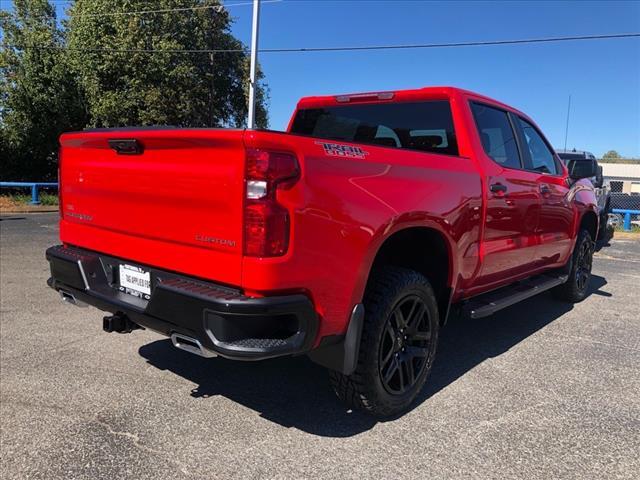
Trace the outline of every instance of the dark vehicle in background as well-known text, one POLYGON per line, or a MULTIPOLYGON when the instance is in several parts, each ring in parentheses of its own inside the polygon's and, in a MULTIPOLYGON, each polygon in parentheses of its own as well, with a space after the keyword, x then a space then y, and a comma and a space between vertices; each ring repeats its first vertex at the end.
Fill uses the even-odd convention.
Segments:
POLYGON ((600 219, 599 225, 598 240, 602 241, 611 239, 613 235, 612 229, 608 228, 608 218, 611 211, 611 192, 609 187, 604 185, 603 171, 602 166, 598 165, 597 159, 592 152, 574 150, 555 150, 559 157, 565 164, 570 172, 571 171, 573 162, 595 162, 596 166, 597 175, 590 179, 594 187, 596 194, 600 219))

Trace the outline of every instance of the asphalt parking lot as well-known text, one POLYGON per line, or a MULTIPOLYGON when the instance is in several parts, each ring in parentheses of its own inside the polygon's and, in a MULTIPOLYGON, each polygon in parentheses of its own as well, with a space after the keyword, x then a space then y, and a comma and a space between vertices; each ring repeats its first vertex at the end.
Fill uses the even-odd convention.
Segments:
POLYGON ((102 333, 100 311, 64 305, 46 285, 48 269, 43 250, 57 241, 56 213, 4 216, 0 222, 0 272, 1 276, 0 365, 1 477, 9 479, 36 478, 48 479, 317 478, 539 478, 640 478, 640 240, 619 239, 596 255, 591 296, 576 306, 559 303, 546 293, 484 320, 454 320, 445 328, 431 379, 414 410, 395 420, 380 423, 362 414, 346 411, 331 392, 325 371, 303 357, 252 363, 200 358, 174 348, 168 340, 146 330, 124 335, 102 333))

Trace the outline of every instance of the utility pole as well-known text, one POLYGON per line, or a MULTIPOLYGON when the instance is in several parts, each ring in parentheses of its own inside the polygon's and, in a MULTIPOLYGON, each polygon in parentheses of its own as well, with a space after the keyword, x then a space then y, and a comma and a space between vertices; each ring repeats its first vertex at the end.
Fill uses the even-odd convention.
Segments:
POLYGON ((212 128, 214 127, 215 119, 215 76, 214 65, 215 67, 214 59, 214 55, 211 51, 210 55, 209 53, 211 81, 210 90, 210 99, 209 112, 210 114, 209 127, 212 128))
POLYGON ((255 128, 255 107, 256 85, 257 54, 258 44, 260 0, 253 0, 253 10, 252 31, 251 48, 250 71, 249 96, 247 128, 251 129, 255 128))
POLYGON ((565 134, 564 149, 566 153, 567 145, 568 132, 569 124, 570 111, 571 103, 571 95, 569 95, 567 115, 566 124, 565 134))

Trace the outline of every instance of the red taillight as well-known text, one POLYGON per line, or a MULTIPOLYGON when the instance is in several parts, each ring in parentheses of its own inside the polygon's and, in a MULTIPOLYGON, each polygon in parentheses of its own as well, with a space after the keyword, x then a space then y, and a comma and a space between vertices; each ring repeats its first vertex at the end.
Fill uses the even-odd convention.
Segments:
POLYGON ((287 209, 277 202, 276 193, 277 189, 286 189, 296 182, 299 176, 299 167, 295 154, 284 152, 275 152, 258 149, 246 149, 246 192, 244 222, 245 228, 244 254, 248 256, 262 257, 281 256, 287 252, 289 240, 290 222, 289 213, 287 209))
POLYGON ((272 201, 248 201, 245 210, 245 254, 249 256, 265 257, 268 256, 279 256, 285 254, 287 250, 289 237, 289 215, 287 210, 276 202, 272 201))
POLYGON ((264 150, 254 149, 247 149, 246 154, 247 163, 246 174, 248 180, 263 180, 274 183, 279 183, 297 177, 299 173, 299 169, 296 157, 293 154, 284 152, 272 152, 264 150))

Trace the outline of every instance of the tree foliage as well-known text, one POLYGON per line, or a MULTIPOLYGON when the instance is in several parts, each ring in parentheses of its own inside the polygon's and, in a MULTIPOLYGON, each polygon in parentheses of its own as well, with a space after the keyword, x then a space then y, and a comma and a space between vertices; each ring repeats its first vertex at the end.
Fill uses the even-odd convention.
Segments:
POLYGON ((620 159, 621 157, 621 155, 616 151, 614 150, 610 150, 603 154, 603 159, 611 160, 620 159))
MULTIPOLYGON (((13 0, 13 12, 1 11, 2 45, 0 53, 0 136, 1 179, 6 180, 32 180, 55 179, 57 140, 61 132, 89 127, 111 127, 141 125, 174 125, 184 127, 203 127, 244 126, 247 116, 249 57, 244 45, 230 33, 231 19, 224 8, 200 8, 176 12, 118 15, 105 14, 191 7, 220 7, 219 0, 79 0, 70 3, 62 28, 56 18, 55 8, 46 0, 13 0), (199 53, 174 52, 177 50, 238 50, 237 52, 199 53), (130 50, 154 50, 144 52, 130 50)), ((258 127, 267 127, 266 103, 268 93, 261 74, 257 91, 256 118, 258 127)))
MULTIPOLYGON (((163 124, 191 127, 224 126, 243 126, 246 120, 248 87, 248 56, 241 43, 230 34, 230 18, 226 10, 214 8, 132 15, 93 15, 89 14, 168 9, 188 7, 219 6, 218 0, 158 0, 151 3, 145 0, 77 0, 69 10, 69 19, 67 25, 70 62, 85 95, 91 118, 91 125, 99 127, 163 124), (242 50, 236 53, 132 52, 126 50, 242 50), (96 49, 89 53, 82 49, 96 49)), ((257 126, 266 127, 265 90, 262 86, 258 91, 257 126)))
POLYGON ((603 154, 601 161, 603 163, 631 164, 636 164, 640 163, 640 159, 636 158, 626 158, 621 156, 616 150, 611 150, 603 154))
POLYGON ((13 0, 13 12, 0 11, 0 24, 2 28, 2 47, 0 51, 0 133, 1 179, 11 180, 56 179, 56 167, 57 138, 65 130, 82 128, 87 120, 76 84, 66 64, 64 52, 56 49, 44 50, 28 48, 34 45, 63 46, 63 33, 57 26, 55 9, 45 0, 13 0))

